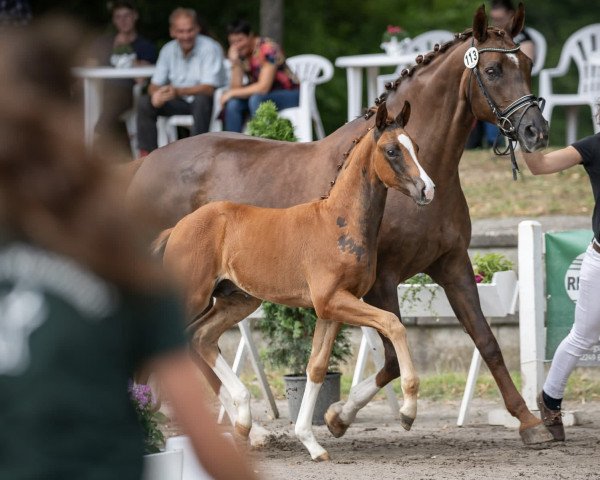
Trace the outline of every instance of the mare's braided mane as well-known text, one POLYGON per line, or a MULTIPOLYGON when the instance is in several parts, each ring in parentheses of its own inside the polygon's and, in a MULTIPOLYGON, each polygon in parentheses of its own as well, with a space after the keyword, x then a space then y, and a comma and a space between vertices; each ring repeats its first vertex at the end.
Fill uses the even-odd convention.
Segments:
MULTIPOLYGON (((473 33, 472 28, 469 28, 460 33, 455 33, 453 40, 441 44, 435 44, 433 50, 425 54, 418 55, 415 59, 416 64, 409 68, 405 68, 400 72, 400 76, 394 81, 388 82, 384 85, 386 90, 375 100, 375 105, 370 107, 364 115, 364 119, 368 120, 377 110, 378 105, 385 101, 391 92, 396 91, 403 80, 408 77, 412 77, 417 69, 419 69, 429 64, 435 58, 446 51, 455 44, 463 42, 472 37, 473 33)), ((503 30, 493 26, 488 28, 488 32, 494 33, 500 37, 504 37, 507 33, 503 30)))

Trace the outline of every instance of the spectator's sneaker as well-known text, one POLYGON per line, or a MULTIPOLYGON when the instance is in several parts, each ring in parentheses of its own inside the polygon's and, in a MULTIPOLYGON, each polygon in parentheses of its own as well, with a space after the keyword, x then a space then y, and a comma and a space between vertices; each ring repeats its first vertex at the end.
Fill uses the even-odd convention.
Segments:
POLYGON ((541 391, 537 398, 537 404, 540 411, 542 421, 553 436, 555 441, 565 441, 565 433, 562 418, 561 410, 552 410, 545 405, 541 391))

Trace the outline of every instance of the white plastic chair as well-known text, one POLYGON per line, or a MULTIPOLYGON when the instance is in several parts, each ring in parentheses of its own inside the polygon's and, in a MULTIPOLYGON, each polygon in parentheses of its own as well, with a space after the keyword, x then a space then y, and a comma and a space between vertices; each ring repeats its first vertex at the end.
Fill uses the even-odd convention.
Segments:
POLYGON ((530 27, 525 27, 526 32, 528 33, 535 47, 535 57, 532 68, 531 76, 535 76, 539 74, 543 67, 545 62, 547 51, 547 43, 543 34, 537 30, 530 27))
POLYGON ((300 93, 299 106, 279 111, 281 117, 289 119, 294 126, 296 136, 300 142, 309 142, 313 140, 313 132, 312 125, 314 121, 317 138, 322 139, 325 135, 323 126, 317 106, 315 92, 317 85, 327 82, 333 77, 334 69, 332 63, 327 59, 321 56, 312 54, 305 54, 287 58, 287 63, 300 82, 300 93))
MULTIPOLYGON (((567 106, 567 121, 566 144, 569 145, 577 139, 577 116, 579 107, 587 105, 592 111, 592 117, 594 114, 595 104, 600 96, 600 22, 582 28, 571 35, 564 43, 557 68, 545 69, 540 71, 540 82, 539 95, 547 100, 544 112, 546 118, 550 122, 554 106, 567 106), (553 92, 552 79, 563 76, 567 74, 572 61, 576 64, 579 76, 578 88, 576 93, 565 93, 558 94, 553 92)), ((597 124, 593 121, 595 133, 600 130, 597 124)))
MULTIPOLYGON (((174 115, 169 117, 159 116, 157 120, 157 146, 161 147, 178 139, 177 127, 184 127, 190 129, 193 125, 193 115, 174 115)), ((218 118, 221 109, 220 102, 220 97, 227 87, 221 87, 215 90, 213 101, 213 107, 209 130, 211 132, 222 131, 222 122, 218 118)))
POLYGON ((134 159, 139 157, 139 151, 137 135, 137 107, 139 99, 142 93, 143 85, 136 82, 133 87, 132 91, 133 101, 132 108, 126 111, 120 116, 120 120, 124 122, 125 124, 129 139, 131 152, 134 159))
MULTIPOLYGON (((431 30, 418 35, 409 42, 405 48, 403 53, 414 53, 416 55, 432 51, 436 43, 441 44, 454 39, 454 35, 452 32, 444 30, 431 30)), ((396 80, 403 69, 411 66, 407 64, 402 64, 397 66, 396 71, 392 74, 379 75, 377 78, 377 92, 384 92, 386 82, 387 83, 396 80)))

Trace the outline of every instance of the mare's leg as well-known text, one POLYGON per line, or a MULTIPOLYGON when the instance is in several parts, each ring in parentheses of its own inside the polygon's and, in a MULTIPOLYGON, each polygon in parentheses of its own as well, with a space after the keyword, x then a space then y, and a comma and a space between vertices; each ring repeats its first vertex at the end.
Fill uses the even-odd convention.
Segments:
POLYGON ((521 422, 519 430, 523 443, 532 444, 552 441, 553 437, 543 426, 540 420, 530 412, 514 384, 505 365, 501 351, 488 323, 483 315, 471 264, 466 251, 456 251, 439 259, 428 271, 432 278, 442 286, 458 319, 472 339, 491 372, 500 390, 508 411, 521 422))
POLYGON ((401 425, 409 431, 416 416, 417 408, 417 396, 419 384, 410 353, 406 336, 406 330, 397 316, 392 313, 372 306, 359 300, 348 292, 342 291, 334 294, 327 298, 314 299, 315 308, 319 317, 326 318, 357 326, 368 326, 374 328, 389 339, 394 346, 399 363, 402 379, 401 383, 404 399, 404 403, 400 410, 401 425))
POLYGON ((248 437, 252 424, 250 405, 250 393, 221 355, 218 346, 218 340, 224 332, 245 318, 260 306, 261 301, 242 292, 236 292, 229 295, 217 298, 212 308, 194 325, 198 328, 194 331, 193 344, 204 360, 212 369, 222 383, 219 393, 219 397, 227 410, 234 425, 235 433, 244 439, 248 437))
POLYGON ((312 419, 318 395, 326 374, 332 348, 341 325, 337 322, 327 321, 320 318, 317 321, 313 338, 311 354, 307 368, 307 383, 295 427, 295 434, 308 450, 313 460, 320 461, 329 460, 329 454, 315 439, 312 429, 312 419))
MULTIPOLYGON (((325 415, 326 424, 333 435, 338 438, 343 436, 356 417, 358 411, 368 404, 379 391, 392 380, 400 376, 400 372, 398 360, 394 346, 389 339, 380 333, 383 342, 385 354, 385 362, 383 367, 380 371, 351 388, 347 402, 340 401, 331 405, 325 415)), ((365 302, 373 306, 393 313, 400 317, 398 306, 397 285, 397 278, 392 275, 387 276, 378 274, 377 280, 370 291, 364 298, 365 302)))

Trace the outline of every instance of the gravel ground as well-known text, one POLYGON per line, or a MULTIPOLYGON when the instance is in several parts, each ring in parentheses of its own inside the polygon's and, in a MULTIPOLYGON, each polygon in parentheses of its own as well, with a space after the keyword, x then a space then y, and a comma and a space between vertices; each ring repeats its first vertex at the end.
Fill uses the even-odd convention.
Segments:
POLYGON ((473 399, 471 417, 466 427, 455 426, 460 402, 437 402, 420 399, 418 416, 410 432, 404 431, 397 421, 393 419, 385 401, 374 401, 363 409, 344 437, 337 439, 333 438, 325 426, 314 427, 317 439, 331 455, 332 461, 320 463, 312 462, 307 452, 294 435, 293 426, 287 418, 287 407, 284 402, 278 402, 282 418, 270 421, 266 416, 264 406, 259 402, 253 403, 253 413, 256 423, 270 431, 265 447, 249 451, 256 469, 263 479, 316 479, 320 480, 335 479, 462 479, 467 480, 492 479, 600 479, 599 447, 600 401, 583 405, 567 402, 565 410, 579 410, 583 420, 582 425, 567 427, 567 442, 555 443, 544 449, 526 447, 522 443, 516 429, 487 425, 488 411, 501 407, 496 401, 473 399))

